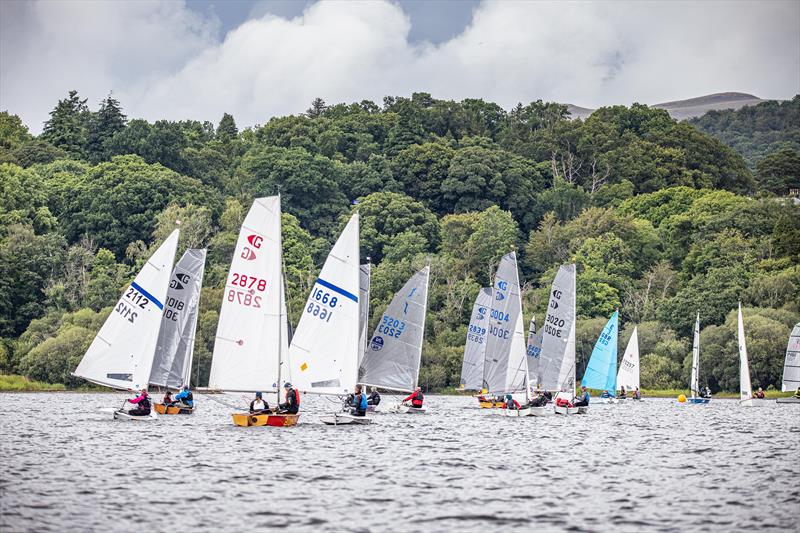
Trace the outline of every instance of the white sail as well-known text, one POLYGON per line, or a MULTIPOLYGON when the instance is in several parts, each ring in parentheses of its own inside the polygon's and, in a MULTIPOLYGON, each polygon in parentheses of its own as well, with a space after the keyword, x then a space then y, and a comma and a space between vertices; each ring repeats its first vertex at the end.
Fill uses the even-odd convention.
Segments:
POLYGON ((691 397, 695 398, 699 396, 699 362, 700 340, 700 331, 699 312, 696 318, 694 329, 692 352, 692 366, 690 387, 691 393, 691 397))
POLYGON ((137 390, 148 387, 149 379, 171 273, 179 237, 179 232, 176 228, 152 255, 131 284, 124 292, 94 339, 75 371, 74 375, 100 385, 123 390, 137 390))
POLYGON ((461 387, 466 390, 482 390, 483 372, 489 311, 492 301, 492 288, 482 288, 477 295, 472 311, 467 333, 460 383, 461 387))
POLYGON ((289 362, 293 383, 300 391, 321 394, 343 395, 353 391, 357 381, 360 331, 359 307, 359 220, 357 212, 351 218, 330 253, 311 291, 289 348, 289 362))
POLYGON ((280 196, 256 198, 242 225, 225 287, 216 336, 208 388, 232 391, 275 391, 279 388, 278 377, 280 361, 280 346, 284 337, 285 307, 283 299, 280 196))
POLYGON ((800 322, 794 326, 790 335, 785 356, 782 385, 782 391, 786 392, 791 391, 796 391, 800 386, 800 322))
POLYGON ((739 303, 738 316, 738 339, 740 362, 740 400, 746 400, 752 398, 752 390, 750 377, 748 360, 746 344, 741 307, 741 303, 739 303))
POLYGON ((492 305, 488 322, 488 330, 484 366, 484 388, 491 393, 527 392, 527 365, 525 336, 522 323, 521 300, 516 257, 515 251, 502 257, 495 276, 492 305))
POLYGON ((206 249, 187 249, 174 268, 170 280, 169 288, 165 302, 161 325, 149 381, 151 385, 173 389, 180 389, 183 385, 188 384, 194 348, 194 341, 197 322, 200 293, 204 271, 206 253, 206 249))
POLYGON ((635 327, 622 358, 617 376, 616 385, 617 388, 625 387, 626 390, 633 390, 640 387, 639 345, 638 344, 638 327, 635 327))
POLYGON ((369 311, 370 282, 371 278, 371 263, 360 265, 359 305, 360 328, 359 347, 360 345, 359 359, 359 366, 367 349, 368 335, 369 311))
POLYGON ((430 266, 427 266, 412 276, 394 297, 384 313, 374 331, 360 367, 360 383, 392 390, 410 392, 417 388, 425 323, 430 266))
POLYGON ((543 336, 543 331, 537 331, 534 315, 529 324, 526 350, 528 369, 528 381, 533 390, 543 390, 542 385, 541 351, 543 336))
POLYGON ((552 284, 545 321, 541 329, 542 337, 539 367, 539 387, 544 390, 574 392, 575 376, 575 337, 576 309, 575 300, 576 292, 574 263, 560 266, 552 284))

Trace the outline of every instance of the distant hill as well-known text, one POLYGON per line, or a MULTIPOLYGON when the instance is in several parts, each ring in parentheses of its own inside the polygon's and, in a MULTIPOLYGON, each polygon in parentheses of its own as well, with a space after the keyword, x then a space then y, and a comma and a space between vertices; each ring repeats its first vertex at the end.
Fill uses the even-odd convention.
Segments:
MULTIPOLYGON (((660 103, 651 105, 651 107, 665 109, 675 120, 682 120, 699 117, 712 110, 737 110, 746 106, 756 105, 766 100, 750 94, 734 92, 719 93, 683 100, 660 103)), ((586 119, 595 110, 578 106, 571 104, 567 104, 572 118, 586 119)))

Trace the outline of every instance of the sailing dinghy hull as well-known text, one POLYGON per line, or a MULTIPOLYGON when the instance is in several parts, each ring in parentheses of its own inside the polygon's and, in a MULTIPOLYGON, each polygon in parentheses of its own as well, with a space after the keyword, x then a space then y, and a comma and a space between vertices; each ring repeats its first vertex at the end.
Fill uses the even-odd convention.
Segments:
POLYGON ((320 421, 327 425, 367 425, 372 423, 372 419, 367 417, 363 417, 342 413, 335 413, 333 414, 320 416, 320 421))
POLYGON ((778 404, 800 404, 800 398, 792 397, 788 398, 780 398, 776 400, 777 405, 778 404))
POLYGON ((239 413, 233 413, 232 417, 234 425, 242 427, 259 426, 282 427, 289 427, 297 425, 300 414, 261 414, 239 413))
POLYGON ((706 405, 710 402, 710 398, 687 398, 686 401, 689 404, 695 404, 706 405))
POLYGON ((193 413, 194 409, 193 407, 177 406, 166 406, 162 403, 155 403, 154 408, 156 412, 161 415, 171 415, 184 414, 189 415, 193 413))
POLYGON ((502 411, 503 415, 509 417, 522 417, 531 416, 531 407, 515 409, 506 409, 502 411))
POLYGON ((547 405, 538 407, 529 407, 531 416, 541 417, 546 416, 552 416, 555 414, 554 407, 551 403, 547 405))
POLYGON ((573 407, 559 406, 555 405, 554 408, 554 413, 561 415, 574 415, 578 414, 581 408, 577 407, 573 407))
POLYGON ((127 412, 122 410, 118 410, 114 412, 113 417, 114 419, 124 421, 152 421, 157 420, 157 416, 155 411, 151 411, 150 415, 140 415, 142 416, 131 415, 127 412))
POLYGON ((750 399, 740 400, 739 402, 740 406, 751 407, 761 407, 773 404, 773 401, 765 398, 748 398, 750 399))
POLYGON ((389 408, 386 412, 390 413, 405 414, 425 414, 427 411, 427 406, 425 406, 418 408, 406 405, 399 404, 389 408))
POLYGON ((479 401, 479 407, 485 409, 500 408, 504 408, 505 406, 505 402, 483 401, 479 401))

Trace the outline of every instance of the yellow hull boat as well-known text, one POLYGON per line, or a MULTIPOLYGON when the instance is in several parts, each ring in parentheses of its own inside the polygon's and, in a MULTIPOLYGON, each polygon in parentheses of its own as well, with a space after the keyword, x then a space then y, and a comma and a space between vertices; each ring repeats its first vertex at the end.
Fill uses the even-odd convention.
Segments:
POLYGON ((300 415, 298 414, 261 414, 239 413, 234 413, 232 416, 234 424, 241 427, 258 426, 287 427, 296 425, 300 415))

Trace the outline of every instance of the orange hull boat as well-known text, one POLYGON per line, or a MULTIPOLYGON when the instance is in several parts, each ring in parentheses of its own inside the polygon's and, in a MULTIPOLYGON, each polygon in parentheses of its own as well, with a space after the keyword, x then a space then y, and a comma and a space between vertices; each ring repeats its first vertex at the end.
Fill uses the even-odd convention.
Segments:
POLYGON ((300 415, 298 414, 261 414, 239 413, 233 413, 232 417, 235 425, 244 427, 253 426, 287 427, 296 425, 300 415))

